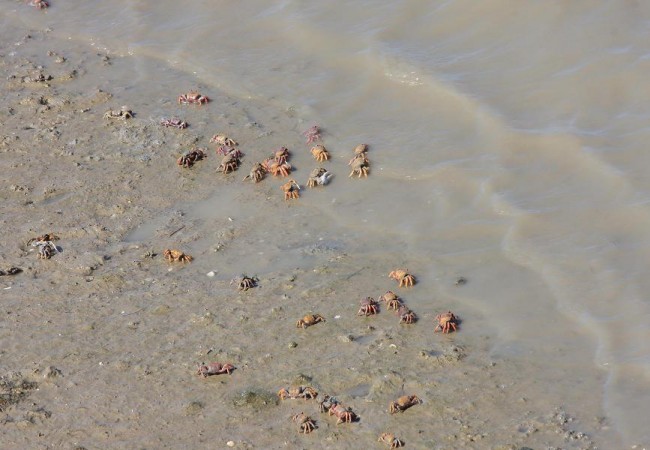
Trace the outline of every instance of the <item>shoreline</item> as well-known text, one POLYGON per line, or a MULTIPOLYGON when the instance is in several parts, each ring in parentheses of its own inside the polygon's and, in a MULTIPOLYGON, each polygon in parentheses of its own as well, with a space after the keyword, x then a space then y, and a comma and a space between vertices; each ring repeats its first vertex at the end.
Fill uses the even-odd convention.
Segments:
MULTIPOLYGON (((211 146, 208 158, 187 171, 175 164, 177 157, 191 145, 205 146, 210 135, 222 130, 244 144, 265 140, 272 149, 278 140, 299 141, 297 119, 285 112, 274 115, 211 89, 212 106, 182 110, 191 126, 187 130, 162 129, 157 122, 159 110, 176 111, 174 84, 193 84, 186 74, 167 74, 155 96, 145 89, 129 90, 129 57, 115 58, 82 45, 47 39, 48 32, 14 29, 10 43, 29 33, 31 37, 1 66, 7 98, 3 115, 2 165, 15 182, 3 195, 2 264, 22 267, 24 273, 0 279, 4 289, 3 314, 7 323, 0 378, 16 403, 2 408, 2 425, 7 444, 25 448, 42 445, 90 448, 209 446, 213 442, 234 442, 234 448, 330 447, 353 448, 363 442, 373 446, 381 432, 392 431, 411 448, 513 448, 548 445, 583 449, 620 447, 619 438, 602 415, 602 399, 591 398, 581 405, 564 405, 565 393, 537 388, 536 372, 560 379, 568 374, 554 373, 544 360, 504 358, 490 354, 492 336, 462 333, 476 317, 464 313, 458 333, 433 335, 434 306, 418 310, 420 321, 406 327, 381 306, 377 318, 356 318, 360 298, 397 288, 386 276, 394 264, 385 254, 366 261, 362 244, 326 229, 327 218, 307 203, 326 196, 327 188, 287 205, 275 178, 253 185, 240 182, 264 150, 247 150, 241 168, 229 176, 214 173, 219 162, 211 146), (277 401, 276 391, 294 384, 309 384, 351 406, 361 419, 358 423, 337 425, 334 419, 317 412, 315 402, 277 401), (40 261, 30 246, 13 244, 50 231, 60 236, 61 253, 40 261), (256 288, 240 293, 228 282, 251 267, 266 267, 256 288), (196 377, 196 364, 211 361, 231 362, 237 369, 230 375, 196 377), (424 402, 399 415, 387 414, 388 403, 399 396, 415 392, 424 402), (170 265, 161 258, 164 247, 186 250, 196 259, 187 265, 170 265), (305 407, 319 428, 304 437, 290 418, 305 407), (322 313, 328 321, 305 330, 295 328, 295 321, 307 313, 322 313), (104 112, 124 105, 136 112, 132 120, 103 120, 104 112), (201 217, 195 204, 203 202, 219 207, 201 217), (126 242, 140 225, 150 237, 126 242), (299 266, 281 261, 283 253, 297 259, 299 266)), ((404 297, 426 294, 430 281, 420 278, 412 290, 397 290, 404 297)), ((582 380, 591 392, 597 392, 602 380, 582 380)), ((299 160, 299 177, 306 178, 306 159, 299 160)))

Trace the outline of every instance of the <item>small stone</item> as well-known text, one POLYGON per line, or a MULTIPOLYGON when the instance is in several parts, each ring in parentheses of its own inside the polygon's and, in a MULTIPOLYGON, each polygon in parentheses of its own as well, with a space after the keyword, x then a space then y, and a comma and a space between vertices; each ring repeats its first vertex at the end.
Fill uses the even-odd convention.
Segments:
POLYGON ((233 447, 235 446, 235 442, 231 440, 229 441, 225 444, 229 447, 233 447))
POLYGON ((292 341, 290 343, 289 341, 288 348, 295 348, 299 345, 296 342, 292 341))
POLYGON ((351 335, 341 335, 339 336, 338 337, 339 341, 347 343, 349 342, 353 342, 354 341, 354 337, 351 335))
POLYGON ((213 271, 211 271, 206 274, 209 277, 213 277, 215 276, 215 272, 213 271))
POLYGON ((185 414, 188 415, 195 415, 199 413, 204 408, 204 404, 202 402, 196 401, 191 401, 185 408, 185 414))

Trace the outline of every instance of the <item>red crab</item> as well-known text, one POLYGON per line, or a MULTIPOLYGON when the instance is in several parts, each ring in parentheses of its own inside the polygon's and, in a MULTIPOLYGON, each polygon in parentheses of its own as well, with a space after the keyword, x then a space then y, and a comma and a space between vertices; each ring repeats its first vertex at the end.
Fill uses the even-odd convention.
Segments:
POLYGON ((455 332, 457 329, 457 318, 450 310, 446 313, 440 314, 435 317, 438 323, 434 331, 435 332, 440 330, 444 333, 449 333, 452 328, 455 332))

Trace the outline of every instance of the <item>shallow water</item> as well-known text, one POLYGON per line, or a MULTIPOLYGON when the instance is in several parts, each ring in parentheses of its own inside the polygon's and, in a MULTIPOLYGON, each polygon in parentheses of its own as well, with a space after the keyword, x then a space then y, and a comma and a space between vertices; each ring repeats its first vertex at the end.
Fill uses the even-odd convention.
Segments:
MULTIPOLYGON (((195 77, 195 86, 179 85, 173 95, 197 86, 207 93, 218 88, 234 98, 255 100, 266 118, 277 118, 293 135, 262 134, 246 144, 263 154, 283 144, 303 154, 296 159, 302 177, 314 164, 298 134, 315 122, 324 128, 323 140, 334 158, 327 166, 336 174, 327 190, 311 193, 311 221, 294 223, 290 207, 282 219, 262 217, 229 187, 204 202, 185 205, 190 219, 202 223, 227 217, 253 225, 267 219, 271 230, 292 234, 290 247, 277 250, 270 230, 265 241, 241 243, 254 245, 255 250, 245 262, 256 273, 308 264, 310 247, 317 241, 409 269, 434 287, 411 300, 413 307, 432 312, 429 296, 461 303, 463 316, 482 318, 482 323, 463 322, 465 333, 494 333, 491 352, 538 361, 554 356, 553 364, 570 370, 575 359, 593 365, 593 372, 606 371, 604 407, 627 444, 650 443, 646 419, 650 413, 645 394, 650 386, 650 304, 645 270, 650 258, 649 172, 645 148, 650 114, 650 46, 648 39, 650 4, 583 1, 564 2, 474 1, 332 2, 313 4, 299 1, 227 3, 197 2, 89 1, 78 4, 53 0, 51 9, 37 14, 17 2, 5 2, 0 20, 53 28, 55 36, 90 43, 103 52, 134 55, 131 86, 115 86, 143 97, 157 94, 159 74, 150 57, 195 77), (352 185, 346 180, 351 150, 361 141, 370 144, 371 176, 352 185), (470 281, 460 296, 453 288, 453 278, 462 275, 470 281), (574 339, 576 332, 590 339, 574 339)), ((137 241, 166 220, 157 217, 126 240, 137 241)))

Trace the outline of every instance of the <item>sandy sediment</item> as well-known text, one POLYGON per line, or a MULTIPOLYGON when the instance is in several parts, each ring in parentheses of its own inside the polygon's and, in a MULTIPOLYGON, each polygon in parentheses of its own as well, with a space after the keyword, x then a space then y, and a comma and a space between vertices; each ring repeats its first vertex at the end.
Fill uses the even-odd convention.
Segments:
MULTIPOLYGON (((309 195, 287 204, 276 180, 268 176, 257 185, 241 179, 280 141, 303 146, 302 125, 291 111, 270 111, 203 87, 213 102, 180 110, 175 97, 196 81, 183 73, 168 74, 154 87, 134 83, 129 59, 102 54, 78 44, 53 40, 45 30, 6 30, 0 66, 3 103, 0 112, 1 191, 0 268, 21 267, 23 273, 1 277, 0 422, 5 448, 226 448, 230 440, 233 448, 373 448, 381 432, 392 432, 410 448, 604 448, 617 441, 600 412, 600 399, 543 390, 536 385, 539 364, 491 356, 489 334, 477 339, 463 336, 463 327, 480 317, 462 316, 458 333, 433 334, 435 313, 444 312, 438 304, 416 312, 419 320, 408 326, 380 303, 378 315, 358 317, 359 300, 394 289, 407 303, 410 293, 432 288, 425 278, 409 289, 399 288, 387 275, 394 267, 388 255, 370 260, 355 253, 355 244, 343 241, 310 242, 299 236, 327 227, 309 206, 309 195), (216 172, 219 160, 208 140, 215 132, 231 133, 245 150, 242 167, 228 176, 216 172), (359 416, 356 422, 337 425, 334 417, 318 412, 318 400, 329 393, 359 416), (316 400, 278 400, 277 390, 295 385, 312 386, 320 393, 316 400), (52 232, 60 252, 41 260, 29 239, 52 232), (209 147, 208 158, 186 169, 177 165, 176 159, 194 146, 209 147), (237 368, 229 375, 197 376, 197 365, 211 362, 231 363, 237 368), (417 395, 423 402, 401 413, 388 414, 389 403, 402 395, 417 395), (177 248, 195 257, 190 264, 170 264, 161 256, 165 248, 177 248), (290 418, 302 411, 311 416, 317 428, 304 435, 290 418), (190 123, 188 129, 164 128, 158 123, 166 111, 190 123), (240 274, 257 275, 257 287, 241 291, 230 280, 240 274), (327 320, 305 329, 295 327, 297 319, 318 312, 327 320), (256 251, 269 246, 293 259, 277 264, 256 251), (203 216, 187 215, 188 210, 211 198, 213 210, 203 216), (134 113, 132 118, 104 118, 105 113, 126 106, 134 113), (238 207, 249 213, 234 218, 220 212, 238 207)), ((560 381, 571 374, 555 372, 544 363, 543 373, 560 381)), ((598 386, 602 380, 584 380, 587 386, 598 386)), ((338 169, 346 180, 346 160, 338 169)))

